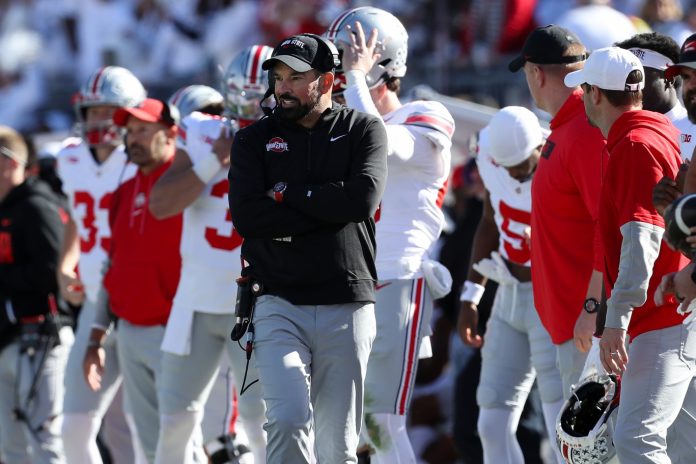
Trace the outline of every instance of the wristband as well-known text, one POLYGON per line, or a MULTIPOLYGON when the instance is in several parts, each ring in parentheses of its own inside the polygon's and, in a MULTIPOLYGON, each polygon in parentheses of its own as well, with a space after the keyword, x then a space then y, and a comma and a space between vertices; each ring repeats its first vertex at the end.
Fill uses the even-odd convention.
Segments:
POLYGON ((205 184, 211 181, 214 176, 219 172, 222 166, 215 153, 210 153, 210 154, 198 160, 193 164, 192 169, 198 178, 205 184))
POLYGON ((102 347, 102 343, 100 341, 96 340, 90 339, 87 344, 87 346, 88 348, 93 347, 97 347, 101 348, 102 347))
POLYGON ((464 283, 462 291, 460 295, 460 301, 467 301, 471 302, 476 305, 478 305, 485 291, 485 286, 466 280, 464 283))

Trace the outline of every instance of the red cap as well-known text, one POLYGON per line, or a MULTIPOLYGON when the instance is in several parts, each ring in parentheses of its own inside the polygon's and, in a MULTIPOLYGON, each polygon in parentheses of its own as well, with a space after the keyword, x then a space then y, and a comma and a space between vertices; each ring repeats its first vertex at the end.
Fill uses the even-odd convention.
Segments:
POLYGON ((161 100, 150 98, 146 98, 138 107, 130 107, 120 108, 113 114, 113 120, 116 125, 121 127, 126 126, 129 117, 132 116, 144 122, 159 122, 167 126, 174 126, 175 122, 167 104, 161 100))

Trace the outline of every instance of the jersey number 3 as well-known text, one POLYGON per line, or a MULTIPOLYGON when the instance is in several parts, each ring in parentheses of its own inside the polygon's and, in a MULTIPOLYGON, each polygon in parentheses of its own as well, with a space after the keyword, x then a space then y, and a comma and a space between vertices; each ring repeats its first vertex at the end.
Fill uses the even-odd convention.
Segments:
MULTIPOLYGON (((243 240, 237 231, 232 227, 230 227, 231 232, 227 235, 223 235, 218 232, 218 230, 212 227, 207 227, 205 230, 205 238, 212 248, 228 251, 231 251, 240 246, 243 240)), ((223 179, 212 186, 211 195, 218 198, 222 198, 228 193, 229 187, 229 182, 227 179, 223 179)), ((226 209, 226 221, 230 222, 230 226, 232 221, 229 209, 226 209)))
MULTIPOLYGON (((97 242, 97 237, 98 231, 96 221, 95 208, 108 211, 112 196, 112 193, 105 194, 97 203, 90 193, 85 191, 76 191, 74 195, 74 208, 77 210, 80 206, 84 206, 84 215, 82 219, 82 224, 87 236, 80 235, 80 249, 82 253, 88 253, 93 249, 97 242)), ((104 251, 108 252, 110 245, 110 237, 101 237, 100 244, 104 251)))

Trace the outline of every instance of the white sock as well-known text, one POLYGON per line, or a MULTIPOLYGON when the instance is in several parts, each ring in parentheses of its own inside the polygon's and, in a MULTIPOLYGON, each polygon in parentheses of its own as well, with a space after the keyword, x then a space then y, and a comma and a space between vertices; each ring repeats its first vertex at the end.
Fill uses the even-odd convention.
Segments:
POLYGON ((67 413, 63 415, 63 422, 61 432, 67 464, 103 464, 96 442, 96 438, 101 424, 100 418, 84 413, 67 413))
POLYGON ((266 463, 266 444, 267 442, 266 433, 263 427, 266 421, 265 415, 262 415, 254 417, 242 417, 240 413, 237 424, 242 426, 248 439, 248 444, 253 454, 255 463, 266 463))
POLYGON ((565 463, 560 454, 556 441, 556 423, 557 417, 563 405, 564 401, 565 400, 561 399, 552 403, 542 403, 543 414, 549 440, 557 460, 559 464, 565 463))
POLYGON ((513 409, 481 408, 479 412, 478 425, 478 429, 483 449, 484 457, 484 463, 489 464, 496 464, 500 463, 513 464, 524 464, 524 458, 519 444, 516 437, 516 432, 521 414, 522 407, 513 409))
POLYGON ((416 460, 406 429, 406 417, 400 415, 385 413, 374 413, 365 415, 365 427, 363 431, 365 438, 375 452, 371 457, 372 464, 415 464, 416 460))

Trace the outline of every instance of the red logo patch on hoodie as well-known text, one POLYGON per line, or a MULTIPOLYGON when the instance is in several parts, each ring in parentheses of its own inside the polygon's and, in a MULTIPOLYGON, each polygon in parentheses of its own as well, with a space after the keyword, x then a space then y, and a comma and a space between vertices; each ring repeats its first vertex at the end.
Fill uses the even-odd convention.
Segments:
POLYGON ((288 144, 282 138, 278 137, 272 137, 266 145, 267 152, 272 151, 276 153, 280 153, 282 152, 289 151, 288 144))

